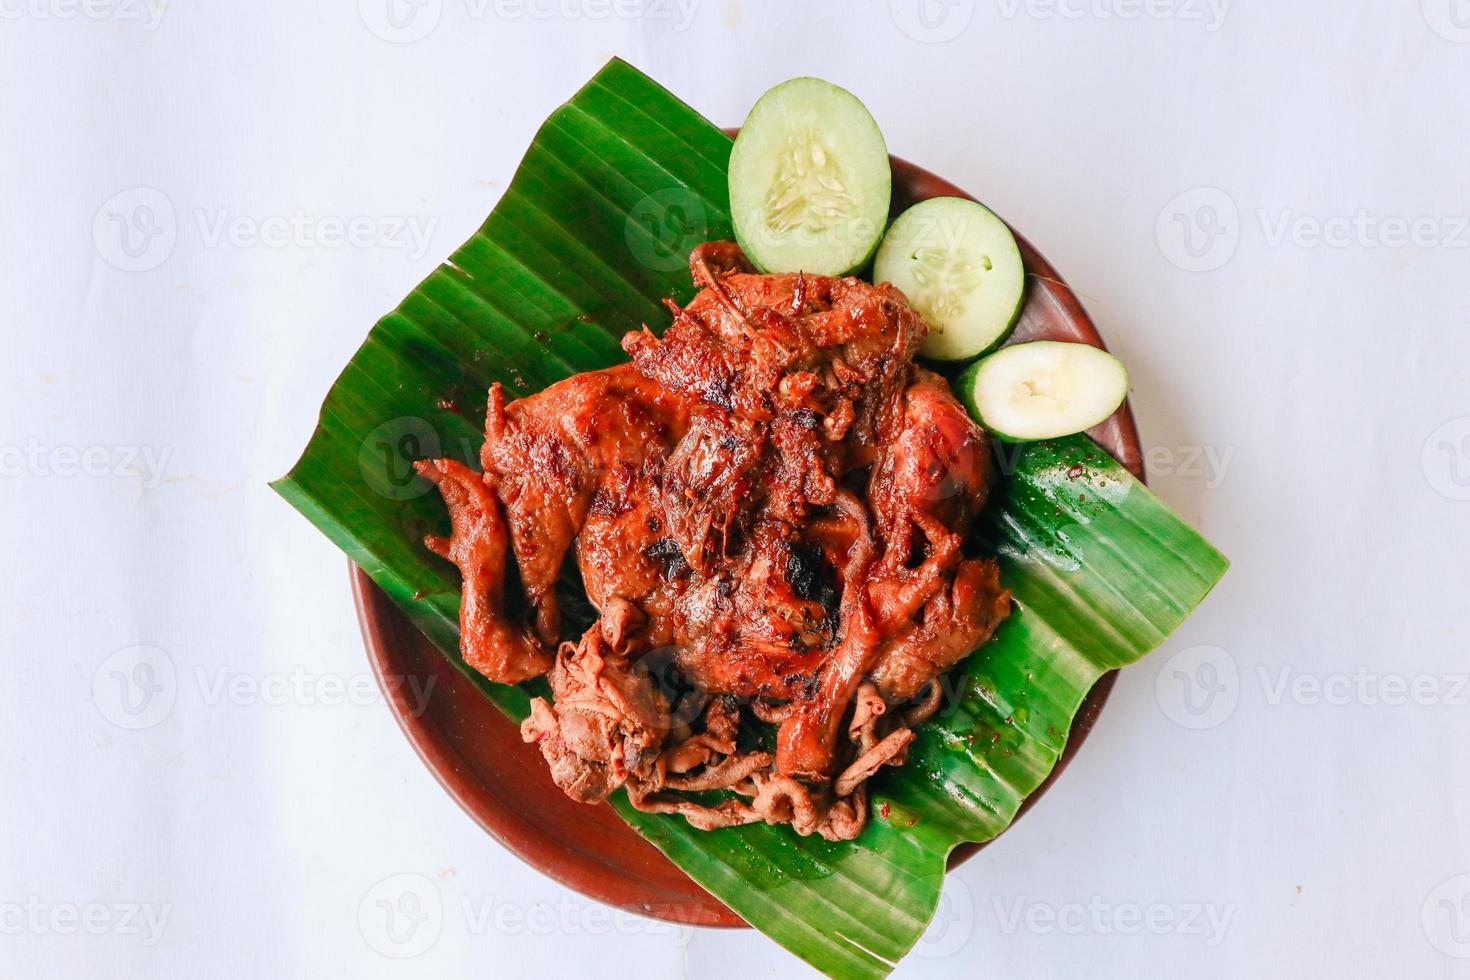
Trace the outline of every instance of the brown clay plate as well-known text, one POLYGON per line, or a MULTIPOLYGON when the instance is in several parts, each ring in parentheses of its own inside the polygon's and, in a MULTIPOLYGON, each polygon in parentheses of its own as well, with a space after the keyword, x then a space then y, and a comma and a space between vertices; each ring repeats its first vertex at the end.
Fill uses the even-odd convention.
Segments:
MULTIPOLYGON (((352 566, 352 585, 361 628, 373 670, 403 731, 444 787, 469 815, 518 857, 561 883, 607 905, 660 919, 705 926, 745 927, 743 920, 694 882, 618 817, 609 805, 589 806, 571 801, 554 784, 537 748, 521 741, 517 725, 505 716, 444 658, 361 569, 352 566), (406 690, 433 691, 424 710, 416 715, 406 690), (405 678, 417 678, 433 687, 404 685, 405 678)), ((1021 235, 1017 237, 1028 274, 1027 297, 1012 341, 1059 340, 1104 346, 1091 321, 1065 282, 1021 235)), ((893 157, 894 215, 916 202, 938 196, 970 197, 947 181, 902 160, 893 157)), ((1065 750, 1051 775, 1020 809, 1024 814, 1062 773, 1088 735, 1116 680, 1111 671, 1096 684, 1080 708, 1065 750)), ((1140 479, 1144 477, 1139 437, 1127 403, 1116 414, 1089 434, 1140 479)), ((949 862, 951 869, 985 845, 967 844, 954 849, 949 862)))

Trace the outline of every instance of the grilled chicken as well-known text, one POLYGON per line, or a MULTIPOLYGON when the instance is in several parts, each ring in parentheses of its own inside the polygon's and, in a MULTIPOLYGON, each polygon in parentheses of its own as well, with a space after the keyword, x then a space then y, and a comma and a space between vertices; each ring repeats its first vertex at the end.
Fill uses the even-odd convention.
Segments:
POLYGON ((899 290, 850 278, 755 274, 732 242, 696 248, 690 267, 699 292, 659 337, 646 328, 622 339, 631 363, 574 377, 510 404, 497 384, 490 392, 481 475, 451 460, 424 461, 419 470, 439 485, 451 513, 452 535, 428 545, 457 564, 463 576, 462 641, 466 660, 493 680, 510 683, 548 672, 555 701, 537 700, 522 732, 540 745, 559 785, 575 798, 594 803, 625 784, 636 806, 684 814, 702 828, 765 819, 831 837, 853 837, 865 819, 862 782, 883 764, 902 762, 914 721, 937 705, 936 677, 985 641, 1008 613, 1009 601, 993 561, 964 555, 964 541, 994 479, 988 442, 938 377, 912 364, 927 327, 899 290), (564 642, 555 586, 569 551, 574 551, 588 597, 602 619, 578 640, 564 642), (742 714, 739 707, 779 725, 774 753, 740 753, 731 734, 742 714), (695 805, 674 792, 689 787, 733 789, 736 796, 715 807, 695 805))

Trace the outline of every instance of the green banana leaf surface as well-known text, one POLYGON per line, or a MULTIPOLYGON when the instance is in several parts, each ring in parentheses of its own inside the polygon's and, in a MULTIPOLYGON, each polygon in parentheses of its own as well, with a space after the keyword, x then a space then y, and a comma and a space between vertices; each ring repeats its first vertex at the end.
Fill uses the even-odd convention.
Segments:
MULTIPOLYGON (((702 240, 733 238, 726 187, 731 138, 635 69, 616 59, 543 124, 504 196, 479 231, 376 325, 331 390, 305 454, 275 488, 356 562, 497 705, 517 719, 527 714, 528 691, 491 683, 470 671, 458 657, 459 574, 421 545, 424 533, 443 533, 449 524, 440 498, 408 465, 414 459, 445 455, 476 462, 487 388, 498 380, 512 397, 530 394, 569 375, 623 361, 618 339, 627 331, 668 322, 662 298, 689 299, 688 252, 702 240)), ((1014 448, 988 531, 1016 600, 1013 614, 994 638, 947 677, 946 708, 922 729, 904 768, 886 770, 872 782, 874 816, 858 840, 833 843, 765 824, 700 833, 678 817, 637 813, 620 794, 613 802, 620 814, 688 874, 756 928, 817 969, 834 977, 882 977, 914 946, 937 909, 948 852, 960 842, 989 840, 1001 832, 1054 768, 1083 698, 1104 672, 1135 661, 1164 640, 1199 603, 1228 567, 1221 555, 1084 435, 1014 448)))

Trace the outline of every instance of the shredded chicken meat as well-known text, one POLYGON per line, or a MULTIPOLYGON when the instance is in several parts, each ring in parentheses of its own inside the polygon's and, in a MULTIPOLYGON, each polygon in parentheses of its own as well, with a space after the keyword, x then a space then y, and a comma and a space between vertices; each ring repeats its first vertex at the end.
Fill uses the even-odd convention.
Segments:
POLYGON ((510 684, 545 674, 554 699, 534 699, 522 736, 539 745, 556 783, 574 799, 595 804, 621 786, 640 810, 679 813, 703 830, 766 820, 831 839, 854 838, 867 820, 866 781, 886 765, 903 764, 917 725, 941 707, 940 675, 988 639, 1010 609, 994 560, 966 556, 962 545, 994 479, 987 440, 939 378, 912 363, 928 328, 899 290, 850 278, 755 274, 733 242, 712 242, 695 249, 690 268, 699 291, 659 337, 646 328, 622 339, 630 364, 574 376, 535 395, 508 402, 498 384, 489 393, 482 472, 448 459, 422 461, 418 471, 439 486, 451 514, 451 535, 426 542, 463 574, 462 643, 465 661, 493 680, 510 684), (579 639, 565 641, 555 585, 571 552, 598 620, 579 639), (774 742, 760 746, 755 723, 775 725, 774 742))

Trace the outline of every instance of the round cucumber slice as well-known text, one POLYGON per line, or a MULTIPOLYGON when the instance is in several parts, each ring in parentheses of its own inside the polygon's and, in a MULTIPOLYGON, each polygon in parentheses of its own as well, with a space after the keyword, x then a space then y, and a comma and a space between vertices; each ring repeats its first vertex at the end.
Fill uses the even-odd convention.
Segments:
POLYGON ((982 426, 1003 440, 1021 442, 1055 438, 1086 430, 1108 419, 1126 399, 1128 374, 1121 362, 1106 351, 1084 344, 1049 341, 1040 341, 1009 346, 978 361, 961 374, 954 385, 963 403, 982 426))
POLYGON ((962 198, 943 197, 926 200, 908 209, 894 223, 878 250, 873 273, 875 282, 887 281, 901 289, 928 322, 929 332, 919 354, 941 361, 965 361, 980 355, 1003 341, 1019 316, 1024 292, 1024 267, 1016 241, 1006 224, 982 205, 962 198))
POLYGON ((880 130, 864 105, 852 93, 817 78, 801 77, 776 85, 759 99, 742 126, 732 151, 729 169, 730 198, 736 236, 746 255, 763 272, 805 272, 824 275, 845 275, 864 265, 876 249, 887 220, 892 181, 887 149, 880 130))

